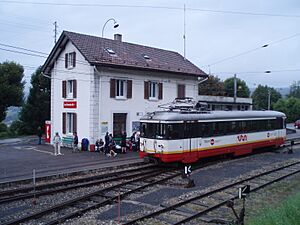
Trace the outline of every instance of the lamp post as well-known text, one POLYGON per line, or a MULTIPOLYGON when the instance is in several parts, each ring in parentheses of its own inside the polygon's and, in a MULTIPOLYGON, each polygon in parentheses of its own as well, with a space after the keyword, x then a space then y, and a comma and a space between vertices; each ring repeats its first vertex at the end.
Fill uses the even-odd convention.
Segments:
POLYGON ((106 25, 109 21, 113 21, 114 22, 114 26, 112 27, 117 28, 119 25, 114 18, 111 18, 107 20, 103 26, 102 31, 102 39, 104 36, 104 30, 106 25))

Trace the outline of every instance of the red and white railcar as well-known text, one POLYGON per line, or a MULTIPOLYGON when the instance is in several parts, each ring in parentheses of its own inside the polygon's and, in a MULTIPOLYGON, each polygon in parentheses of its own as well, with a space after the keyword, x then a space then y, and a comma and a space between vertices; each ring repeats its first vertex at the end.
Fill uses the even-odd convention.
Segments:
POLYGON ((286 137, 285 120, 285 114, 277 111, 209 111, 187 110, 171 110, 167 111, 159 111, 148 114, 141 119, 140 136, 140 157, 147 159, 165 162, 178 162, 189 163, 197 161, 201 158, 225 154, 232 154, 236 156, 250 153, 255 149, 265 147, 278 147, 284 143, 286 137))

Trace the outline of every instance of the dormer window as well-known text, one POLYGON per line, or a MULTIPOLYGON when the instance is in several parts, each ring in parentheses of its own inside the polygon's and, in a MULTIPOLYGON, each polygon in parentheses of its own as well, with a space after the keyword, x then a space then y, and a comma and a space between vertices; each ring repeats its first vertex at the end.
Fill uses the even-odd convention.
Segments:
POLYGON ((112 49, 108 48, 106 48, 106 51, 111 55, 115 55, 116 54, 112 49))
POLYGON ((149 60, 150 60, 150 57, 148 55, 144 54, 143 57, 144 59, 149 60))
POLYGON ((66 53, 65 56, 65 68, 66 68, 70 69, 75 67, 76 63, 76 52, 72 52, 70 53, 66 53))

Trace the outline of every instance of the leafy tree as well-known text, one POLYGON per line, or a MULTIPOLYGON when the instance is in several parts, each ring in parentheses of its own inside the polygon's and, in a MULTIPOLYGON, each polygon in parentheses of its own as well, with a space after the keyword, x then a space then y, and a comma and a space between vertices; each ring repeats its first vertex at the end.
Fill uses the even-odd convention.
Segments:
POLYGON ((294 81, 292 85, 290 86, 290 90, 289 97, 293 97, 300 98, 300 81, 294 81))
POLYGON ((4 120, 6 116, 6 111, 9 106, 21 106, 23 102, 23 94, 24 82, 22 82, 24 70, 22 66, 21 65, 14 62, 3 62, 5 63, 0 63, 0 122, 4 120))
POLYGON ((253 103, 253 108, 257 110, 267 109, 268 107, 268 99, 269 91, 270 91, 271 109, 273 109, 272 104, 273 103, 277 102, 282 96, 281 95, 278 91, 273 88, 266 86, 258 85, 258 86, 255 90, 252 95, 253 103))
MULTIPOLYGON (((250 97, 250 91, 247 85, 246 86, 246 82, 238 78, 236 78, 237 80, 237 97, 243 97, 247 98, 250 97)), ((230 78, 229 78, 224 81, 225 89, 226 92, 228 96, 233 97, 234 97, 234 77, 230 78)))
POLYGON ((300 100, 299 98, 289 97, 290 98, 283 99, 279 99, 273 106, 274 110, 283 112, 286 114, 287 118, 287 122, 294 122, 298 119, 300 118, 300 100))
POLYGON ((41 72, 41 67, 39 67, 31 77, 31 84, 32 86, 30 90, 29 96, 20 113, 20 118, 21 124, 18 125, 20 133, 29 134, 35 134, 39 126, 43 127, 45 120, 50 120, 50 79, 43 76, 41 72))
POLYGON ((6 132, 7 130, 7 125, 3 123, 0 123, 0 132, 6 132))
POLYGON ((208 79, 204 82, 199 84, 198 89, 198 94, 201 95, 205 95, 220 96, 224 96, 225 94, 225 89, 224 84, 217 76, 209 75, 208 79))
POLYGON ((9 133, 13 136, 15 136, 22 133, 20 130, 22 129, 23 125, 23 124, 20 120, 17 120, 13 121, 9 128, 9 133))

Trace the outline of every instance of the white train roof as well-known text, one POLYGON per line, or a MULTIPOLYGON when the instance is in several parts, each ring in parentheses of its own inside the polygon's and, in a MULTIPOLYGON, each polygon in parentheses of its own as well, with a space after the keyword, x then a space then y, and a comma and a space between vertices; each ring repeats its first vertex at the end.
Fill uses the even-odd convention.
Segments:
POLYGON ((233 120, 242 120, 261 119, 259 120, 266 119, 273 119, 277 117, 287 117, 284 113, 276 111, 155 111, 144 116, 139 120, 142 122, 149 122, 176 121, 203 121, 201 120, 208 121, 212 121, 233 120))

